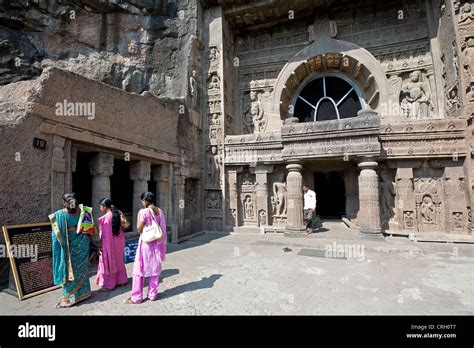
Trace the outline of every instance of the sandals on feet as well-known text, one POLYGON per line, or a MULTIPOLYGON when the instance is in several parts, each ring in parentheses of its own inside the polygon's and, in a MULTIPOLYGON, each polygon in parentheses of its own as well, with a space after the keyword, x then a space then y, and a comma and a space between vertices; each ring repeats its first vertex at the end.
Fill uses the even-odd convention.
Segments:
POLYGON ((130 298, 127 299, 123 301, 125 304, 139 304, 139 302, 136 302, 134 301, 130 298))
POLYGON ((69 308, 73 306, 74 305, 69 302, 61 301, 57 303, 57 304, 53 307, 57 309, 60 308, 69 308))

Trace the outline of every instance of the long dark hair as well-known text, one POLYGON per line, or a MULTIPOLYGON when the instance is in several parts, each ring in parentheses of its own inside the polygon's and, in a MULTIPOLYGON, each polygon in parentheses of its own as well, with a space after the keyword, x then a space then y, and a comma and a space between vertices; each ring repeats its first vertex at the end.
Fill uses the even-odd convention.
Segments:
POLYGON ((111 209, 112 213, 112 234, 116 236, 120 234, 121 226, 121 216, 119 211, 113 204, 112 200, 109 198, 103 198, 99 203, 99 205, 103 205, 107 208, 111 209))
POLYGON ((153 193, 149 192, 144 192, 140 195, 140 199, 145 201, 145 206, 148 208, 150 204, 155 204, 155 198, 153 193))

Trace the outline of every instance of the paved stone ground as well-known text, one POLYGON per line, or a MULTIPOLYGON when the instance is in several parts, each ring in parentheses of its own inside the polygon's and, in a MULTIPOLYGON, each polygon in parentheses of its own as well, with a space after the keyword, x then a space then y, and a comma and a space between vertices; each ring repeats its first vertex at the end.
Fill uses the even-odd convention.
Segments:
MULTIPOLYGON (((21 302, 7 293, 0 293, 0 314, 35 315, 191 315, 200 314, 211 315, 242 314, 246 315, 271 314, 307 315, 320 314, 451 314, 474 315, 474 244, 415 243, 403 238, 388 238, 383 241, 367 240, 338 222, 325 222, 324 226, 328 231, 306 237, 290 238, 277 234, 255 235, 225 235, 210 233, 177 245, 170 245, 162 276, 159 299, 155 302, 145 300, 141 305, 128 305, 121 302, 130 295, 131 282, 126 286, 108 293, 94 292, 93 297, 78 306, 68 309, 52 309, 60 296, 60 289, 21 302), (314 254, 316 250, 323 250, 334 244, 359 247, 359 253, 347 258, 330 258, 324 257, 325 252, 319 252, 321 257, 297 255, 303 248, 314 254), (285 252, 284 247, 292 250, 285 252)), ((95 272, 91 271, 91 282, 95 291, 95 272)), ((132 264, 128 264, 127 269, 131 275, 132 264)))

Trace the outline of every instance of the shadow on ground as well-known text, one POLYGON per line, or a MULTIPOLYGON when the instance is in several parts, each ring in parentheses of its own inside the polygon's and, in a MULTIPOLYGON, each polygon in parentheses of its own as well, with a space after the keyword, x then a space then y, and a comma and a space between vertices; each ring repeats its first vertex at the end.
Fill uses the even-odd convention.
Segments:
MULTIPOLYGON (((93 303, 106 301, 118 296, 120 296, 127 292, 131 294, 132 284, 132 275, 128 279, 128 283, 122 286, 118 286, 114 289, 109 291, 102 291, 96 290, 92 291, 92 295, 91 298, 81 303, 78 303, 77 306, 84 304, 89 304, 93 303)), ((160 278, 160 283, 166 278, 176 275, 180 273, 178 269, 166 269, 161 272, 160 278)), ((96 271, 97 267, 91 266, 89 270, 89 277, 96 275, 96 271)), ((148 277, 145 282, 144 286, 148 286, 148 277)))
POLYGON ((205 233, 195 237, 177 244, 173 244, 169 243, 167 245, 167 254, 177 251, 184 250, 189 248, 198 247, 210 243, 215 240, 226 237, 230 235, 230 233, 205 233))
POLYGON ((204 277, 200 280, 181 285, 174 288, 168 289, 159 295, 160 299, 168 298, 182 294, 182 293, 194 291, 202 289, 211 288, 213 287, 216 281, 222 277, 222 274, 214 274, 208 277, 204 277))

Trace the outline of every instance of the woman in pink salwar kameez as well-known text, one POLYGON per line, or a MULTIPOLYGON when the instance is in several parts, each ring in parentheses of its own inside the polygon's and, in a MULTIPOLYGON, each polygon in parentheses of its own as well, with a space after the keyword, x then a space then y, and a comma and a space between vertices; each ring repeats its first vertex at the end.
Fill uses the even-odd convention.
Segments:
POLYGON ((137 304, 142 302, 143 298, 143 290, 145 278, 149 277, 147 297, 150 301, 155 301, 158 296, 159 277, 162 270, 161 262, 165 260, 166 248, 166 221, 162 210, 154 205, 154 195, 150 192, 143 192, 140 197, 142 203, 145 208, 139 211, 137 219, 137 231, 141 234, 145 226, 150 226, 154 217, 164 233, 161 239, 153 241, 149 243, 143 242, 141 236, 140 237, 136 253, 133 269, 133 274, 132 297, 125 300, 125 303, 132 304, 137 304))
POLYGON ((120 213, 113 205, 112 200, 108 198, 104 198, 99 203, 101 212, 106 213, 98 219, 99 225, 99 230, 101 241, 101 252, 99 258, 98 271, 96 279, 96 284, 102 288, 101 291, 113 290, 118 285, 123 285, 127 284, 128 280, 124 259, 125 234, 121 226, 121 218, 120 213))

